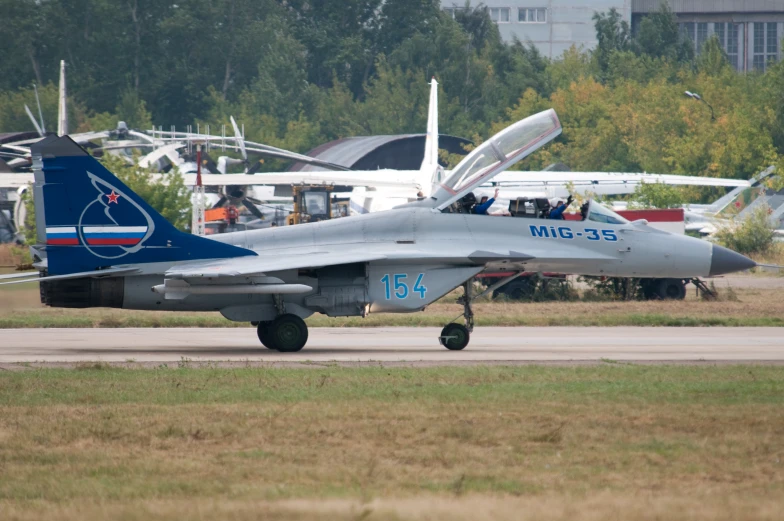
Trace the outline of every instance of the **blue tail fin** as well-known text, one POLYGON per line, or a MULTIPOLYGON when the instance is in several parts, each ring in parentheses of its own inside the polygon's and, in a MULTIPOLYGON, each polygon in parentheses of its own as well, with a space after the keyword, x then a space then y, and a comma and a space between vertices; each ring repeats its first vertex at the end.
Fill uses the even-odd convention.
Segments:
POLYGON ((35 180, 34 192, 38 241, 46 247, 49 274, 54 275, 88 271, 119 265, 225 258, 254 255, 253 251, 180 232, 102 165, 68 137, 56 137, 52 136, 41 141, 31 147, 35 180))

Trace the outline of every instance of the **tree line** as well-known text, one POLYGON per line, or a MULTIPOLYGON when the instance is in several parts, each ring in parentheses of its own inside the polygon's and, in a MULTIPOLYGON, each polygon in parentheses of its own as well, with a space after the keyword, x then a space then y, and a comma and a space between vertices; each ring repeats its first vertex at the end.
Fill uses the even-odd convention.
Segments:
POLYGON ((730 65, 717 39, 709 39, 696 54, 694 43, 679 34, 674 15, 665 7, 645 18, 634 35, 615 10, 594 14, 598 45, 593 51, 574 47, 553 61, 543 57, 530 42, 504 42, 484 6, 467 7, 451 15, 441 11, 436 0, 67 0, 0 0, 0 41, 4 42, 0 71, 0 131, 33 130, 23 106, 35 104, 32 83, 37 83, 48 127, 56 123, 58 61, 67 61, 71 132, 113 128, 120 119, 137 128, 202 123, 220 126, 232 115, 245 124, 246 138, 303 152, 324 142, 345 136, 424 132, 429 78, 436 77, 440 84, 439 103, 440 131, 480 141, 499 129, 538 110, 554 107, 565 130, 557 142, 533 155, 519 168, 537 168, 559 160, 575 170, 641 171, 746 178, 784 156, 784 63, 770 65, 765 73, 737 73, 730 65), (715 122, 705 106, 682 94, 687 90, 700 93, 715 108, 715 122))

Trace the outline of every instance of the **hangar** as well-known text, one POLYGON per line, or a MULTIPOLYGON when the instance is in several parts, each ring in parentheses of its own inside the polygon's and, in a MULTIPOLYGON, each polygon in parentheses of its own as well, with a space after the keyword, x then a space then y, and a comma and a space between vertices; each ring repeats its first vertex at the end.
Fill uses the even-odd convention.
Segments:
MULTIPOLYGON (((323 144, 307 152, 309 156, 343 165, 358 170, 375 170, 379 169, 416 170, 420 168, 424 154, 426 133, 418 134, 349 137, 336 140, 323 144)), ((468 152, 462 146, 473 144, 469 140, 449 135, 439 134, 439 148, 446 150, 450 153, 464 155, 468 152)), ((322 168, 295 162, 288 171, 310 171, 323 170, 322 168)))

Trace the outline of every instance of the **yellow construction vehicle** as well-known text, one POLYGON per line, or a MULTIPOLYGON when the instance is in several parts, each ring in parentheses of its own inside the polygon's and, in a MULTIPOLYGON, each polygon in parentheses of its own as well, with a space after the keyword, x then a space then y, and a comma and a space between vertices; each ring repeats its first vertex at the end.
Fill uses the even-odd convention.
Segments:
POLYGON ((332 218, 330 195, 334 187, 319 185, 296 185, 292 187, 293 205, 293 210, 287 218, 286 224, 289 225, 327 220, 332 218))

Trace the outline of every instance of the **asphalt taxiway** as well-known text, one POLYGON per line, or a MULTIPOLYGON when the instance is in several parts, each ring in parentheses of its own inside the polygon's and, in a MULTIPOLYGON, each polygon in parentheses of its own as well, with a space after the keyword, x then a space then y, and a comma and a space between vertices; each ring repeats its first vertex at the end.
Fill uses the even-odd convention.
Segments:
POLYGON ((195 362, 306 363, 382 363, 416 365, 503 363, 579 363, 609 361, 647 363, 746 362, 784 364, 784 329, 776 328, 542 327, 484 327, 475 329, 468 347, 462 351, 449 351, 438 344, 438 328, 312 328, 307 346, 300 353, 280 353, 268 350, 259 344, 254 328, 81 329, 0 329, 0 363, 4 366, 26 362, 49 364, 93 362, 113 362, 155 364, 189 361, 195 362))

